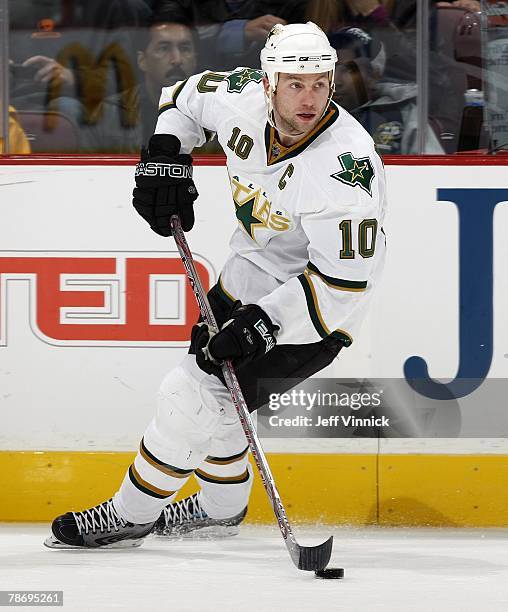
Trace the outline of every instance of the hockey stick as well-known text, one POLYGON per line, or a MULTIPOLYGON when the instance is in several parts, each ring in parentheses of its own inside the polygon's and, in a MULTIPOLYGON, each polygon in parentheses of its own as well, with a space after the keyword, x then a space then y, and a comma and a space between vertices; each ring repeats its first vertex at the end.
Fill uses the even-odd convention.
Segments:
MULTIPOLYGON (((333 536, 319 546, 307 547, 299 545, 294 536, 285 509, 275 485, 274 479, 263 451, 231 361, 227 360, 221 368, 234 405, 236 409, 253 457, 262 481, 271 503, 281 532, 292 560, 298 569, 310 571, 323 570, 330 560, 333 542, 333 536)), ((178 216, 174 215, 170 219, 172 234, 175 240, 192 289, 196 298, 203 318, 208 325, 218 330, 217 323, 198 274, 178 216)))

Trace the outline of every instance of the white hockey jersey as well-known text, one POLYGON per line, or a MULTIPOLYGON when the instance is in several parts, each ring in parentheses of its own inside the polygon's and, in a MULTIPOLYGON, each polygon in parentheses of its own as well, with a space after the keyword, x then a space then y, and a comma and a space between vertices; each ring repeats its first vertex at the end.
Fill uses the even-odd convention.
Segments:
POLYGON ((190 152, 215 133, 226 154, 232 194, 232 214, 236 214, 238 225, 230 241, 232 252, 221 274, 220 283, 225 294, 244 303, 258 303, 280 328, 278 343, 298 344, 315 342, 332 334, 341 338, 348 346, 357 332, 370 295, 378 280, 384 259, 385 238, 382 226, 385 209, 385 182, 383 165, 375 150, 371 137, 345 110, 332 103, 316 127, 296 145, 286 148, 277 141, 275 131, 267 122, 261 71, 247 68, 240 68, 228 73, 204 72, 162 90, 158 121, 155 132, 174 134, 181 140, 183 152, 190 152))

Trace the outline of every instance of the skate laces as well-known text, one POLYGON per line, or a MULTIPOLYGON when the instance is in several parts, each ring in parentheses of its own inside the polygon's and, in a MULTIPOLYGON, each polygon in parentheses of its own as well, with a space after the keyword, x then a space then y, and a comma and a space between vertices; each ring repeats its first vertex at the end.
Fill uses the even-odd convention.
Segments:
POLYGON ((88 535, 90 529, 94 535, 98 530, 102 533, 106 532, 110 533, 112 528, 118 532, 120 527, 125 527, 127 523, 124 519, 119 516, 114 508, 112 499, 109 500, 89 509, 79 512, 71 512, 74 518, 80 535, 84 534, 88 535))
POLYGON ((182 524, 189 521, 193 522, 202 519, 209 518, 205 511, 201 507, 196 493, 193 495, 178 502, 170 504, 164 508, 164 517, 166 525, 182 524))

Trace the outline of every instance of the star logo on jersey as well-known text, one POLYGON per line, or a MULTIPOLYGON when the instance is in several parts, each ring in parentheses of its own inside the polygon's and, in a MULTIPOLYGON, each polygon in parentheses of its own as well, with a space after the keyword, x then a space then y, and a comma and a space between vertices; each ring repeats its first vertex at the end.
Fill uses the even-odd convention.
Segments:
POLYGON ((273 232, 280 233, 288 230, 291 226, 291 218, 287 210, 279 204, 273 207, 264 187, 242 179, 238 176, 231 176, 231 182, 232 194, 236 212, 236 216, 241 227, 252 240, 263 247, 273 236, 273 232))
POLYGON ((372 196, 371 186, 375 173, 369 157, 356 158, 349 152, 337 156, 343 170, 330 175, 333 178, 353 187, 358 186, 372 196))
POLYGON ((257 227, 267 227, 263 219, 256 215, 256 208, 260 194, 258 189, 257 191, 251 194, 249 198, 242 202, 235 200, 236 216, 238 220, 252 239, 255 240, 254 231, 257 227))
POLYGON ((238 93, 242 92, 246 85, 250 82, 254 82, 258 83, 262 81, 264 75, 263 71, 247 68, 240 71, 232 72, 226 79, 228 92, 233 93, 238 93))
POLYGON ((259 201, 261 197, 261 188, 253 190, 251 184, 247 187, 240 182, 238 177, 234 176, 232 180, 233 192, 233 199, 235 203, 236 217, 249 236, 255 241, 254 230, 258 227, 266 227, 266 222, 257 212, 259 205, 259 201))

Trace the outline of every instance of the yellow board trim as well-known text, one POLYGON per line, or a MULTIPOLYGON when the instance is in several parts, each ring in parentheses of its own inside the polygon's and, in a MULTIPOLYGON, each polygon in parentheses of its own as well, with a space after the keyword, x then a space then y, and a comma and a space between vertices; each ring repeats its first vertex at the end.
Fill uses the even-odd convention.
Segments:
POLYGON ((379 523, 383 525, 465 526, 493 526, 504 527, 508 526, 508 455, 379 455, 379 523))
MULTIPOLYGON (((290 519, 297 522, 362 525, 425 525, 465 527, 474 526, 508 527, 508 455, 388 455, 364 454, 269 454, 268 458, 290 519)), ((123 452, 0 451, 0 472, 3 476, 0 498, 0 521, 50 521, 59 514, 72 510, 81 510, 109 498, 119 487, 135 454, 123 452)), ((273 523, 273 513, 259 479, 256 474, 247 517, 248 522, 273 523)), ((197 483, 191 478, 179 494, 179 499, 197 490, 197 483)))

